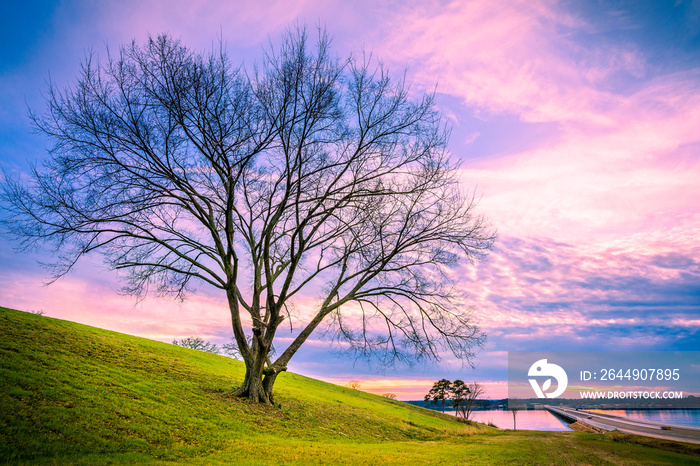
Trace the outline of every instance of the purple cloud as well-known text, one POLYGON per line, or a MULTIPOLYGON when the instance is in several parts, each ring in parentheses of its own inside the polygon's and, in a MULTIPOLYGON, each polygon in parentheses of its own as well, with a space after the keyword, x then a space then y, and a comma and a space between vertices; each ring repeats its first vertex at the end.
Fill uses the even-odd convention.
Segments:
MULTIPOLYGON (((86 8, 83 2, 67 1, 37 17, 35 36, 19 40, 13 56, 6 56, 0 83, 5 91, 0 101, 0 166, 17 176, 27 170, 25 158, 33 160, 42 155, 45 141, 30 132, 24 102, 40 110, 47 69, 60 86, 76 77, 80 59, 91 47, 104 58, 104 43, 114 48, 133 39, 143 41, 148 34, 171 33, 195 48, 210 48, 221 34, 230 52, 251 67, 268 35, 274 40, 292 21, 327 24, 340 54, 366 48, 400 74, 406 64, 415 93, 438 86, 440 106, 453 128, 452 151, 461 161, 465 190, 477 190, 481 210, 499 230, 500 239, 488 262, 456 270, 490 340, 472 372, 448 358, 443 365, 386 375, 395 380, 396 391, 379 382, 374 371, 330 354, 322 339, 312 341, 293 362, 293 370, 342 383, 353 378, 366 381, 367 388, 403 393, 400 398, 412 398, 432 380, 447 376, 469 380, 477 376, 493 385, 494 397, 505 378, 505 351, 561 349, 698 349, 700 322, 700 136, 700 73, 697 12, 689 2, 616 11, 594 2, 568 3, 543 1, 485 2, 284 2, 101 2, 86 8)), ((230 340, 229 317, 224 298, 204 286, 184 304, 152 297, 135 307, 133 299, 117 295, 114 275, 100 266, 99 258, 48 288, 40 286, 45 276, 26 255, 11 253, 9 241, 0 237, 0 305, 32 310, 44 309, 49 315, 167 341, 175 337, 198 335, 221 344, 230 340)), ((305 295, 296 303, 301 320, 317 298, 305 295)))

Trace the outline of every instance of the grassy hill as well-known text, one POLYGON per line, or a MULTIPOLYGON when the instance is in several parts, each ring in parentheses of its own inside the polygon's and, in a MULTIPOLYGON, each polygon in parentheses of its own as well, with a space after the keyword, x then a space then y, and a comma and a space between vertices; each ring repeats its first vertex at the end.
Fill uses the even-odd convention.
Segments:
POLYGON ((679 453, 623 442, 609 436, 567 432, 556 433, 500 430, 477 424, 467 425, 440 413, 286 372, 277 379, 276 394, 280 407, 262 407, 231 396, 231 390, 242 381, 244 369, 240 361, 56 319, 0 308, 0 463, 21 464, 97 464, 120 463, 215 464, 497 464, 501 463, 548 464, 697 464, 697 452, 679 453))

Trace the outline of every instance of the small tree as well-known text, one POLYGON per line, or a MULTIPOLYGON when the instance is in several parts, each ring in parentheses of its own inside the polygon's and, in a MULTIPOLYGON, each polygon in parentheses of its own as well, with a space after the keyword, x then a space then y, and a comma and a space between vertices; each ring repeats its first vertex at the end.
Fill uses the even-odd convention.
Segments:
MULTIPOLYGON (((225 356, 239 360, 243 360, 243 358, 235 339, 234 337, 231 342, 223 344, 221 348, 223 353, 225 356)), ((277 354, 274 346, 271 346, 269 353, 269 357, 273 357, 277 354)), ((248 336, 246 339, 249 345, 253 344, 252 343, 252 338, 248 336)))
POLYGON ((467 400, 470 390, 468 386, 462 380, 456 379, 450 386, 450 400, 455 411, 457 416, 462 415, 466 420, 467 418, 463 409, 466 405, 467 400))
POLYGON ((396 400, 397 397, 396 394, 390 393, 383 393, 382 396, 393 400, 396 400))
POLYGON ((452 399, 453 405, 458 415, 461 414, 464 419, 469 419, 471 413, 477 399, 482 395, 484 390, 482 385, 476 382, 470 384, 466 384, 460 380, 456 380, 452 385, 452 399))
POLYGON ((223 344, 222 347, 223 354, 228 357, 233 358, 239 360, 243 359, 238 347, 238 345, 234 342, 223 344))
POLYGON ((445 403, 450 399, 451 393, 451 382, 446 379, 442 379, 435 382, 429 393, 424 396, 424 401, 429 402, 432 404, 439 404, 442 406, 442 410, 443 414, 444 412, 445 403))
POLYGON ((89 55, 74 86, 63 90, 49 85, 46 113, 31 113, 36 128, 53 142, 47 158, 19 181, 5 175, 2 198, 10 213, 5 225, 25 251, 47 245, 54 251, 53 278, 66 274, 85 255, 102 251, 108 265, 121 272, 126 292, 141 296, 150 291, 183 298, 198 284, 217 288, 227 302, 236 344, 247 371, 237 394, 257 402, 272 403, 274 381, 321 322, 329 323, 332 341, 362 357, 388 364, 438 358, 444 350, 467 362, 486 338, 473 322, 453 266, 480 258, 492 245, 495 236, 475 210, 474 196, 464 191, 457 165, 449 160, 448 134, 431 92, 413 99, 406 82, 393 80, 381 63, 351 57, 341 60, 330 53, 330 39, 322 28, 314 45, 303 27, 289 30, 277 48, 270 45, 255 70, 233 65, 223 45, 209 54, 196 53, 168 35, 150 38, 143 47, 134 42, 107 56, 106 64, 89 55), (293 320, 290 308, 297 297, 315 293, 319 298, 296 332, 273 359, 270 350, 283 322, 293 320))
POLYGON ((199 336, 190 336, 192 337, 183 338, 179 340, 175 338, 172 343, 174 345, 197 350, 211 353, 216 354, 220 354, 220 351, 217 345, 213 343, 205 341, 199 336))
POLYGON ((525 410, 526 408, 525 402, 517 398, 510 398, 509 396, 507 408, 512 413, 513 419, 513 429, 517 431, 517 425, 516 421, 517 413, 522 410, 525 410))
POLYGON ((361 388, 361 384, 357 381, 351 381, 344 385, 348 388, 355 389, 353 390, 358 390, 361 388))

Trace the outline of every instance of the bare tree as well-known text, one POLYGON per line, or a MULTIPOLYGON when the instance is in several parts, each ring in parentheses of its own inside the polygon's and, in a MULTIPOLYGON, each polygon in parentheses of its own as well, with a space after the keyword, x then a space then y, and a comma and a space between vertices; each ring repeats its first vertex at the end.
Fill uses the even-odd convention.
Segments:
POLYGON ((222 347, 223 354, 228 357, 236 359, 241 360, 243 359, 237 344, 236 345, 235 340, 230 343, 223 344, 222 347))
POLYGON ((397 399, 397 395, 393 393, 384 393, 380 396, 390 399, 395 400, 397 399))
MULTIPOLYGON (((223 354, 228 357, 240 360, 244 360, 242 356, 237 343, 235 337, 228 343, 226 343, 221 346, 223 354)), ((273 357, 277 354, 274 345, 271 345, 268 354, 269 357, 273 357)), ((246 338, 248 345, 252 345, 252 337, 248 334, 246 338)))
POLYGON ((470 392, 468 385, 461 380, 457 379, 449 385, 449 399, 452 403, 453 409, 455 409, 456 415, 457 416, 463 415, 465 419, 467 419, 462 410, 465 406, 470 392))
POLYGON ((211 353, 216 354, 220 354, 220 351, 217 345, 213 343, 205 341, 199 336, 194 336, 180 339, 174 339, 172 343, 174 345, 197 350, 211 353))
POLYGON ((510 398, 509 396, 508 400, 507 409, 512 412, 513 420, 513 430, 517 430, 516 416, 519 411, 526 410, 527 408, 524 402, 517 398, 510 398))
POLYGON ((269 44, 259 65, 252 72, 232 65, 224 47, 210 53, 196 53, 167 35, 149 39, 142 47, 133 41, 103 63, 92 54, 84 61, 78 82, 63 91, 50 84, 46 113, 31 115, 38 130, 54 142, 45 161, 32 169, 30 181, 6 180, 2 196, 11 214, 6 225, 25 250, 49 244, 57 256, 52 272, 56 278, 69 271, 81 257, 94 251, 103 252, 108 264, 125 278, 125 291, 140 296, 150 291, 182 298, 199 282, 219 289, 226 294, 236 343, 247 370, 237 395, 271 404, 274 380, 323 320, 334 326, 331 340, 361 356, 385 363, 440 358, 443 350, 468 362, 484 339, 461 299, 463 291, 455 287, 454 265, 478 258, 491 247, 494 235, 474 211, 474 197, 465 193, 447 151, 448 134, 435 107, 433 93, 409 99, 409 88, 403 80, 391 80, 388 71, 368 58, 339 60, 330 54, 330 40, 322 29, 314 45, 303 28, 289 29, 278 48, 269 44), (319 297, 312 315, 303 316, 293 341, 272 358, 269 353, 279 327, 288 316, 294 297, 311 293, 319 297))
POLYGON ((463 418, 468 420, 474 406, 475 401, 483 394, 484 390, 483 386, 476 382, 469 384, 467 384, 460 380, 455 380, 452 384, 451 393, 452 391, 452 403, 459 417, 460 413, 463 418))
POLYGON ((348 388, 355 389, 353 390, 358 390, 361 388, 361 384, 357 381, 351 381, 347 383, 344 385, 348 388))

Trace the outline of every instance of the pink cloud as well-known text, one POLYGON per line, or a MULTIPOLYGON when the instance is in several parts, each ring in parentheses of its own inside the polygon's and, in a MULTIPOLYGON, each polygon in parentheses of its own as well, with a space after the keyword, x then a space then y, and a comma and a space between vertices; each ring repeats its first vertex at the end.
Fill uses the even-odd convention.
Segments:
POLYGON ((402 25, 392 30, 392 36, 380 51, 380 55, 392 57, 392 61, 399 64, 408 63, 417 82, 430 87, 439 80, 440 91, 459 96, 469 106, 473 105, 487 112, 518 114, 523 121, 600 121, 601 115, 597 108, 604 106, 609 94, 595 87, 613 73, 623 71, 637 76, 643 71, 643 58, 636 50, 608 44, 604 49, 589 50, 570 38, 571 32, 591 28, 586 22, 565 12, 555 3, 544 1, 524 2, 456 2, 445 4, 430 2, 405 8, 387 22, 391 25, 402 25))
MULTIPOLYGON (((95 45, 100 45, 105 38, 109 38, 114 47, 134 40, 143 41, 147 33, 156 34, 167 32, 181 38, 189 45, 196 48, 210 48, 217 39, 217 35, 224 33, 224 39, 231 41, 234 47, 257 47, 267 40, 268 34, 276 34, 294 20, 303 9, 305 2, 287 2, 279 0, 264 3, 247 0, 232 2, 172 0, 167 2, 117 1, 112 0, 98 3, 92 9, 85 9, 78 5, 65 4, 57 13, 56 21, 60 26, 75 23, 75 16, 91 19, 83 25, 97 38, 102 37, 95 45)), ((70 36, 80 41, 85 41, 86 29, 75 31, 70 36)))
POLYGON ((698 326, 696 306, 697 281, 693 278, 700 274, 700 248, 681 249, 666 245, 667 249, 659 249, 582 248, 540 240, 518 240, 508 239, 491 257, 487 263, 464 272, 465 286, 478 310, 476 316, 491 341, 499 342, 497 348, 524 349, 523 343, 532 348, 572 347, 587 348, 599 346, 636 349, 652 347, 695 332, 698 326))
POLYGON ((377 54, 388 56, 397 64, 408 63, 411 76, 421 85, 429 88, 438 80, 440 91, 461 99, 468 106, 475 106, 488 114, 515 114, 523 122, 559 122, 560 126, 549 145, 497 159, 483 159, 479 164, 466 166, 464 172, 465 186, 477 186, 483 198, 481 206, 503 235, 558 238, 556 240, 589 243, 641 232, 679 228, 691 234, 699 227, 692 215, 699 212, 696 199, 700 198, 700 162, 697 155, 700 144, 700 87, 697 71, 678 72, 647 80, 631 96, 610 92, 607 80, 621 72, 640 79, 650 73, 642 52, 631 45, 588 45, 576 40, 575 32, 594 32, 595 26, 563 11, 557 3, 541 2, 473 2, 429 3, 404 9, 386 22, 400 25, 377 54))
POLYGON ((660 229, 665 232, 675 227, 692 231, 698 228, 696 214, 700 212, 694 199, 700 198, 700 160, 696 156, 700 143, 700 111, 700 86, 691 87, 693 76, 679 75, 667 78, 676 84, 670 86, 668 82, 652 83, 639 93, 617 103, 605 116, 617 123, 595 127, 570 127, 554 146, 516 154, 494 161, 487 160, 475 167, 467 167, 464 171, 465 183, 473 185, 477 182, 483 197, 481 208, 490 215, 503 235, 551 237, 564 241, 601 241, 660 229))
MULTIPOLYGON (((429 391, 435 381, 431 378, 418 379, 395 377, 390 377, 378 379, 374 378, 356 378, 318 377, 322 380, 339 385, 344 386, 351 381, 355 381, 360 383, 360 390, 379 395, 386 393, 392 393, 396 395, 398 400, 421 400, 429 391)), ((481 399, 498 399, 507 398, 508 389, 506 381, 479 380, 485 389, 481 399)))
MULTIPOLYGON (((221 30, 235 57, 259 57, 259 45, 296 19, 327 22, 341 53, 365 44, 395 70, 407 64, 416 89, 439 84, 439 91, 457 99, 465 105, 446 116, 456 125, 463 124, 467 107, 488 123, 496 116, 509 115, 521 122, 551 122, 554 130, 545 143, 523 151, 514 137, 507 154, 463 165, 465 187, 477 187, 481 211, 497 226, 502 241, 487 263, 459 270, 491 342, 487 349, 503 349, 529 343, 546 345, 552 338, 585 345, 580 329, 593 329, 599 344, 610 329, 671 326, 692 332, 700 326, 695 308, 679 297, 700 273, 700 203, 700 76, 697 70, 671 73, 652 78, 643 51, 630 44, 583 44, 575 38, 578 32, 595 32, 595 26, 564 11, 557 2, 541 1, 410 2, 406 5, 333 3, 320 6, 317 2, 233 3, 185 1, 165 2, 103 2, 87 10, 65 3, 58 11, 50 47, 38 54, 31 68, 42 80, 48 67, 59 80, 74 78, 82 51, 91 46, 100 52, 106 39, 113 48, 134 38, 141 42, 147 33, 170 32, 197 49, 209 48, 221 30), (609 83, 621 75, 635 77, 634 91, 617 94, 609 83), (655 306, 656 315, 634 306, 634 300, 655 306)), ((39 288, 36 276, 6 273, 0 276, 2 305, 34 310, 45 309, 48 315, 166 341, 195 334, 219 342, 231 330, 225 296, 198 293, 182 304, 150 297, 136 308, 132 299, 118 296, 109 285, 97 284, 84 277, 69 277, 48 288, 39 288)), ((413 381, 401 375, 393 386, 402 399, 421 398, 429 378, 413 381)), ((621 347, 661 344, 667 336, 631 332, 614 338, 621 347)), ((297 300, 298 315, 303 322, 317 302, 311 292, 297 300)), ((320 357, 303 365, 307 373, 325 374, 328 362, 320 357)), ((490 136, 469 129, 461 142, 468 145, 490 136)), ((325 351, 328 343, 316 339, 306 343, 311 350, 325 351)), ((4 78, 12 90, 27 78, 4 78)), ((478 361, 494 362, 492 355, 483 352, 478 361)), ((377 379, 365 377, 369 388, 377 379)))
POLYGON ((171 343, 173 338, 197 335, 207 340, 220 339, 222 333, 232 333, 229 314, 225 299, 219 299, 200 293, 181 303, 166 298, 149 297, 137 304, 134 298, 117 294, 112 287, 79 278, 68 276, 47 287, 38 286, 37 276, 18 273, 1 273, 0 278, 0 294, 3 306, 28 311, 42 311, 48 316, 171 343))

